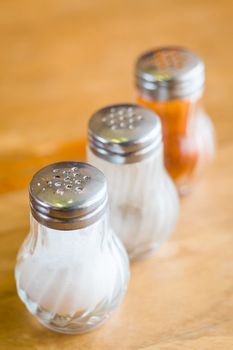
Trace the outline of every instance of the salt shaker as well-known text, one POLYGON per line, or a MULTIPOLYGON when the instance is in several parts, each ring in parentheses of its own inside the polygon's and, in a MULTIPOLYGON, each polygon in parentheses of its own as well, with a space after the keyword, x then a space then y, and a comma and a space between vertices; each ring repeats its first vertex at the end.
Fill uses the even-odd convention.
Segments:
POLYGON ((185 48, 169 46, 160 48, 146 52, 139 57, 136 64, 135 75, 137 94, 137 102, 142 105, 150 108, 158 114, 162 122, 163 134, 165 149, 165 163, 168 171, 175 181, 181 195, 188 194, 192 188, 194 183, 202 174, 207 165, 213 158, 215 150, 215 139, 213 126, 211 121, 204 109, 202 98, 204 88, 205 74, 204 62, 196 54, 185 48))
POLYGON ((89 121, 89 128, 88 161, 102 170, 107 179, 110 201, 110 217, 114 230, 124 244, 131 259, 136 259, 144 257, 158 250, 162 243, 167 240, 176 223, 179 210, 179 202, 175 187, 164 167, 163 158, 163 147, 160 120, 153 112, 146 108, 131 104, 120 104, 106 107, 96 112, 89 121))
POLYGON ((122 300, 126 291, 129 277, 128 257, 120 241, 114 234, 109 224, 108 215, 108 201, 106 180, 102 172, 89 164, 74 162, 61 162, 49 165, 37 172, 32 179, 30 185, 31 229, 18 254, 15 272, 17 289, 19 296, 30 312, 45 326, 55 331, 65 333, 82 333, 94 329, 105 321, 122 300))

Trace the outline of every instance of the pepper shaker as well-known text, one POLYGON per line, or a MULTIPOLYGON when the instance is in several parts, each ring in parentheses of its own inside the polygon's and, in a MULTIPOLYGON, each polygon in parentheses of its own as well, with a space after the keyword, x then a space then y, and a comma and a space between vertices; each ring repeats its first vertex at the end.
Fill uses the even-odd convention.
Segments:
POLYGON ((55 331, 65 333, 82 333, 94 329, 105 321, 122 300, 126 291, 129 277, 128 257, 121 243, 110 227, 108 217, 108 200, 106 180, 102 172, 89 164, 74 162, 61 162, 49 165, 37 172, 30 182, 31 229, 18 254, 15 272, 17 289, 19 296, 30 312, 45 326, 55 331))
POLYGON ((174 227, 177 220, 179 209, 179 202, 175 187, 164 167, 163 158, 163 147, 160 120, 153 112, 146 108, 131 104, 120 104, 106 107, 96 112, 89 121, 89 127, 88 161, 103 171, 107 179, 110 201, 110 217, 113 228, 124 244, 131 259, 138 259, 158 250, 162 243, 167 240, 174 227))
POLYGON ((213 125, 210 119, 204 109, 202 98, 204 88, 205 74, 204 62, 194 53, 184 48, 171 46, 169 47, 164 47, 149 51, 141 55, 136 62, 135 75, 137 94, 137 103, 149 108, 158 114, 161 119, 162 125, 165 150, 165 164, 168 171, 176 183, 179 191, 181 195, 188 194, 197 178, 199 178, 206 166, 213 158, 215 150, 215 141, 213 125))

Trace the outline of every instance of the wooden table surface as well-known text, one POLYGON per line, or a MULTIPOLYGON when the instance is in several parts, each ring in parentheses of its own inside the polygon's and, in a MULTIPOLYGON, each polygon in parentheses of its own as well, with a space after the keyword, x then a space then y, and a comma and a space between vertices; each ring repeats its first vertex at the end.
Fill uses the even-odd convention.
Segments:
POLYGON ((233 89, 232 38, 232 1, 222 0, 146 0, 142 1, 130 0, 42 0, 38 1, 22 0, 2 0, 0 6, 0 36, 1 44, 0 67, 0 121, 0 311, 0 349, 50 349, 107 350, 111 349, 176 350, 224 350, 233 349, 233 163, 233 122, 232 93, 233 89), (41 327, 27 311, 17 296, 13 272, 16 254, 29 229, 29 212, 27 186, 31 176, 41 166, 60 159, 84 159, 86 124, 89 117, 98 107, 115 102, 130 101, 134 100, 133 77, 133 64, 136 56, 146 49, 165 44, 176 44, 186 46, 195 51, 204 58, 207 68, 207 78, 205 98, 206 107, 215 122, 218 138, 218 149, 215 162, 190 196, 182 201, 180 220, 172 239, 166 243, 156 256, 132 265, 132 277, 125 302, 105 325, 97 331, 81 336, 69 336, 56 334, 41 327))

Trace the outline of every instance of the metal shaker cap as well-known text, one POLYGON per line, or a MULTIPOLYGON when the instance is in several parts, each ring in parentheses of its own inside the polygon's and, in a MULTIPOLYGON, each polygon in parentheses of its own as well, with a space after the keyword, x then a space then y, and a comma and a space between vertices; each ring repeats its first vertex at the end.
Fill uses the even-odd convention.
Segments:
POLYGON ((116 104, 101 109, 92 116, 89 122, 88 132, 89 142, 89 146, 93 153, 102 158, 110 162, 118 164, 131 163, 137 162, 153 154, 157 148, 161 145, 162 140, 161 125, 160 120, 155 113, 148 109, 134 104, 116 104))
POLYGON ((157 100, 163 100, 180 98, 195 94, 201 90, 202 91, 204 85, 205 75, 204 63, 196 54, 182 47, 168 46, 149 51, 141 55, 136 62, 135 74, 136 80, 136 86, 147 96, 157 100))
POLYGON ((64 230, 70 230, 85 227, 97 221, 105 211, 107 203, 107 187, 106 180, 102 172, 90 165, 85 163, 68 161, 70 162, 61 162, 48 165, 37 172, 32 178, 29 189, 30 204, 33 217, 40 223, 50 228, 64 230))

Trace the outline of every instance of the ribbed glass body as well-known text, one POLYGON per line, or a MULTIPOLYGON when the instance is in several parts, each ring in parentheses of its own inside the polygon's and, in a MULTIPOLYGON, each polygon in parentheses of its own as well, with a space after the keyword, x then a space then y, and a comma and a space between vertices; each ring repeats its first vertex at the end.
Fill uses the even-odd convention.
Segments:
POLYGON ((111 225, 124 244, 131 259, 138 259, 156 251, 160 247, 163 242, 167 240, 173 230, 177 220, 179 209, 179 202, 176 190, 174 185, 167 173, 163 164, 163 148, 161 144, 153 155, 139 162, 128 164, 115 164, 98 157, 88 147, 88 161, 103 171, 107 179, 110 204, 110 211, 111 225))
POLYGON ((31 229, 18 254, 15 273, 18 294, 30 312, 44 325, 53 330, 64 333, 82 333, 94 329, 107 319, 113 310, 120 304, 127 289, 129 274, 128 259, 125 251, 121 243, 109 227, 107 212, 98 221, 91 225, 81 229, 62 231, 48 228, 40 224, 31 216, 31 229))
POLYGON ((179 191, 181 195, 189 193, 193 183, 202 173, 206 166, 213 158, 215 150, 215 141, 213 125, 209 117, 205 112, 202 101, 202 92, 179 99, 163 100, 157 100, 145 94, 143 91, 137 90, 137 97, 136 99, 139 104, 149 108, 158 114, 162 123, 163 138, 165 150, 165 164, 168 171, 176 183, 179 191))

